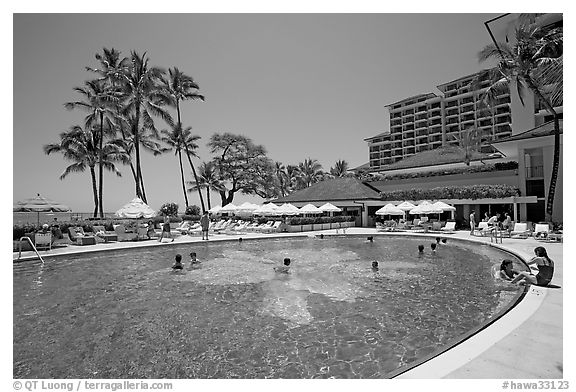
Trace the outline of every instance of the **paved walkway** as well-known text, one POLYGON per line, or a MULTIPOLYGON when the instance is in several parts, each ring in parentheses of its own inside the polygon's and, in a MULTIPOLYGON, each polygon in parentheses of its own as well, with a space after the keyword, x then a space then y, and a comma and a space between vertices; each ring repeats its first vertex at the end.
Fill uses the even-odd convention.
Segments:
MULTIPOLYGON (((563 379, 563 259, 561 243, 545 243, 530 239, 505 239, 500 246, 513 252, 527 260, 533 256, 533 249, 537 246, 544 246, 555 263, 555 273, 550 288, 530 287, 524 299, 515 307, 491 325, 455 347, 411 370, 402 374, 397 378, 426 379, 448 378, 465 379, 563 379)), ((96 252, 110 249, 158 246, 169 246, 168 242, 159 243, 151 240, 139 242, 105 243, 89 246, 71 246, 54 249, 48 252, 40 252, 45 259, 54 256, 71 253, 96 252)), ((263 238, 263 234, 212 235, 210 242, 242 238, 263 238)), ((466 232, 455 232, 452 237, 479 242, 490 243, 489 238, 472 237, 466 232)), ((347 230, 347 234, 374 235, 378 234, 387 235, 369 228, 352 228, 347 230)), ((266 235, 275 237, 300 235, 335 234, 335 230, 327 230, 323 232, 278 234, 266 235)), ((199 237, 182 236, 175 239, 174 244, 188 243, 202 241, 199 237)), ((22 252, 22 260, 36 258, 33 252, 22 252)), ((17 251, 12 255, 15 261, 19 255, 17 251)), ((437 234, 427 234, 433 238, 437 234)))

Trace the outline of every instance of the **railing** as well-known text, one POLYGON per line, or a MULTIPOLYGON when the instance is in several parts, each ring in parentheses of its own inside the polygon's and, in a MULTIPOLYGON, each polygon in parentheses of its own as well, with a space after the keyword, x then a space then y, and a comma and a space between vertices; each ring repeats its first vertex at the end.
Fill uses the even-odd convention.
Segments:
POLYGON ((526 169, 526 178, 531 178, 544 177, 544 170, 543 166, 528 166, 524 169, 526 169))
POLYGON ((27 240, 27 241, 31 246, 34 251, 41 261, 43 264, 44 262, 44 261, 38 252, 34 244, 29 237, 25 236, 23 237, 21 237, 19 241, 19 252, 18 259, 22 258, 21 257, 22 247, 22 240, 27 240))

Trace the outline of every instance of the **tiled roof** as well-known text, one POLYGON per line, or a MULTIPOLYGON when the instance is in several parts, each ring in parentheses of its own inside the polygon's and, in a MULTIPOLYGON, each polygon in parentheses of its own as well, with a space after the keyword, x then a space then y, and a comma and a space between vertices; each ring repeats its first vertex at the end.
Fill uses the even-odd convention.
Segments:
MULTIPOLYGON (((379 167, 381 168, 377 171, 383 171, 412 168, 432 166, 455 163, 463 163, 465 153, 461 148, 454 146, 448 146, 446 147, 439 147, 435 149, 421 152, 388 165, 379 167)), ((471 161, 494 159, 495 157, 488 154, 477 152, 473 152, 471 161)))
POLYGON ((310 187, 296 191, 284 197, 272 201, 276 203, 308 202, 321 201, 323 202, 331 200, 355 200, 380 199, 380 195, 378 191, 354 177, 341 177, 322 181, 312 185, 310 187))

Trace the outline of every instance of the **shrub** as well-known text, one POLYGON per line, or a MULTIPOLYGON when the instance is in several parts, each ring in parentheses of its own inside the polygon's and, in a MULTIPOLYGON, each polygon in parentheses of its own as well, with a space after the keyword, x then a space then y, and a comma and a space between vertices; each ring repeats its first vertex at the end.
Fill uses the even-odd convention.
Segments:
POLYGON ((164 216, 168 216, 172 217, 177 216, 179 207, 177 203, 167 202, 161 206, 159 211, 160 215, 164 216))
POLYGON ((437 199, 470 199, 474 200, 484 198, 492 198, 497 199, 521 195, 519 189, 508 185, 472 185, 470 186, 453 186, 439 187, 428 189, 415 189, 385 192, 381 192, 381 196, 383 201, 392 200, 414 200, 437 199))
POLYGON ((200 215, 200 207, 196 205, 191 205, 187 207, 186 206, 185 213, 183 214, 187 215, 192 216, 200 215))
POLYGON ((452 175, 460 174, 488 172, 496 171, 513 170, 518 168, 518 163, 515 161, 509 161, 498 163, 490 164, 460 168, 444 169, 432 171, 416 172, 411 173, 391 174, 390 175, 384 174, 376 174, 373 179, 368 181, 396 180, 430 177, 452 175))

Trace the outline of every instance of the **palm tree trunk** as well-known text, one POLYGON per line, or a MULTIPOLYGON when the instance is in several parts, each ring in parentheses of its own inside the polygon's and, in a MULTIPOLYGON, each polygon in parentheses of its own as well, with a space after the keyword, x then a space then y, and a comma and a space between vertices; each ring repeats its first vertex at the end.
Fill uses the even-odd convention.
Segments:
POLYGON ((102 218, 104 217, 103 210, 103 150, 102 152, 103 146, 103 140, 104 136, 103 131, 103 113, 100 113, 100 129, 99 152, 99 203, 100 217, 102 218))
POLYGON ((210 211, 211 207, 210 190, 210 188, 208 185, 206 188, 206 193, 208 208, 210 211))
POLYGON ((551 223, 552 219, 554 199, 559 169, 560 155, 560 130, 558 114, 557 114, 549 100, 544 97, 540 90, 531 80, 526 80, 529 87, 538 97, 545 106, 547 111, 554 116, 554 150, 552 170, 547 198, 546 211, 546 221, 551 223))
POLYGON ((183 167, 182 160, 181 150, 179 148, 178 153, 179 163, 181 175, 181 181, 184 195, 186 208, 189 206, 185 184, 185 180, 183 167))
POLYGON ((146 203, 145 197, 143 195, 140 187, 141 185, 141 172, 140 161, 139 138, 138 129, 139 125, 140 109, 140 105, 137 101, 135 112, 135 118, 133 126, 134 144, 136 163, 136 195, 142 199, 146 203))
POLYGON ((95 170, 93 166, 90 166, 90 171, 92 182, 93 193, 94 201, 94 211, 93 216, 95 219, 98 215, 98 191, 95 170))
MULTIPOLYGON (((200 184, 196 171, 191 159, 190 154, 188 150, 188 147, 185 143, 185 148, 187 157, 193 173, 195 180, 196 184, 200 184)), ((206 210, 204 202, 204 201, 200 187, 198 187, 198 192, 201 204, 203 214, 206 210)))

